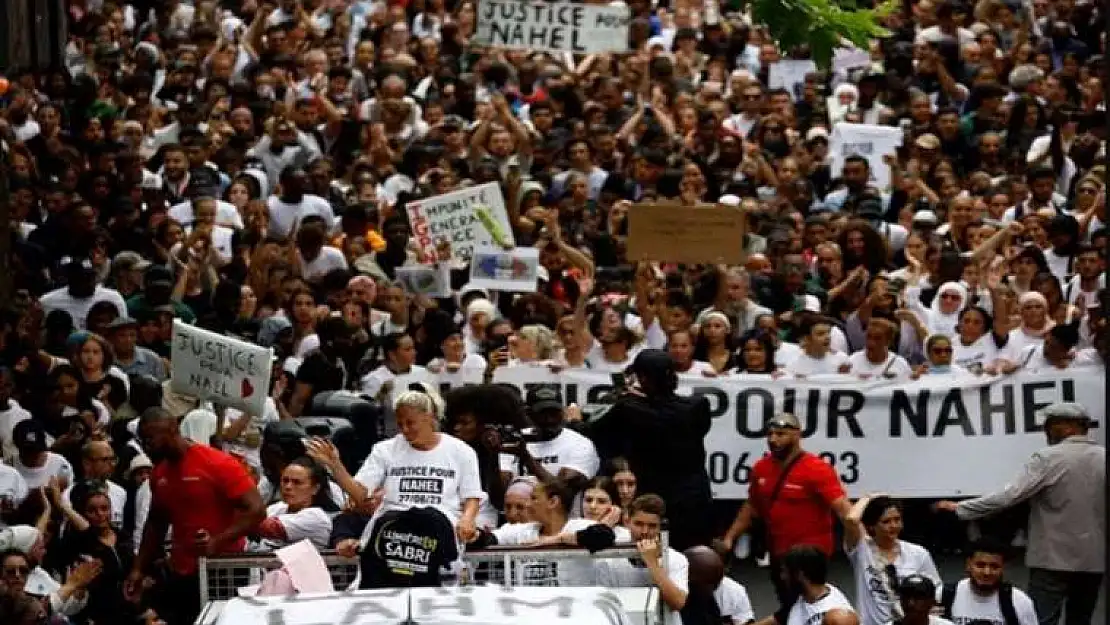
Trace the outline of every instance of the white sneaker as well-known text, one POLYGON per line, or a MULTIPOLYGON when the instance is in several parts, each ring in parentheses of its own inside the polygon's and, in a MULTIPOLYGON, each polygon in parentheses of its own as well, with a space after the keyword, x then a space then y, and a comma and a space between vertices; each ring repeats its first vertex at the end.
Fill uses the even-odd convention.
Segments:
POLYGON ((756 560, 757 566, 761 568, 765 568, 769 566, 770 562, 769 553, 765 553, 765 554, 756 560))

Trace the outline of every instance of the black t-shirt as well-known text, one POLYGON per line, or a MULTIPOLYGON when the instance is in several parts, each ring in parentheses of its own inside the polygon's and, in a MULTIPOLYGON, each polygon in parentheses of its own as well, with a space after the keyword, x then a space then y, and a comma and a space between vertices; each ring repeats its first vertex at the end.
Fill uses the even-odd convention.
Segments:
POLYGON ((347 370, 345 365, 332 363, 318 350, 308 354, 296 373, 296 382, 311 385, 313 394, 326 391, 344 390, 348 382, 347 370))
POLYGON ((360 589, 408 587, 436 587, 440 586, 441 570, 459 558, 452 523, 442 512, 430 507, 423 507, 385 513, 376 522, 366 549, 362 551, 360 589))

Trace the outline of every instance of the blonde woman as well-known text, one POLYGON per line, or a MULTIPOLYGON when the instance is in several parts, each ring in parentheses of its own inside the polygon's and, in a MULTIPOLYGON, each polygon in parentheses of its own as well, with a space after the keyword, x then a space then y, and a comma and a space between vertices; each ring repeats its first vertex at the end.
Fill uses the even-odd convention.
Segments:
POLYGON ((509 339, 510 356, 510 365, 525 364, 549 364, 555 354, 555 334, 545 326, 534 324, 525 326, 509 339))

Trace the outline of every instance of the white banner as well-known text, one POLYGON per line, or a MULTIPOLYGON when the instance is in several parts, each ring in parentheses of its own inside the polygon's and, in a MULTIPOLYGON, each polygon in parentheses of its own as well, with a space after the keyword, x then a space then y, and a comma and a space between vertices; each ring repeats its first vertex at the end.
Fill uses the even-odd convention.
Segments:
POLYGON ((594 5, 571 2, 531 2, 519 0, 483 0, 479 5, 475 41, 481 44, 500 48, 520 49, 537 52, 563 52, 577 54, 622 53, 628 51, 630 15, 628 6, 594 5))
MULTIPOLYGON (((909 383, 867 382, 836 375, 802 380, 757 376, 718 378, 682 377, 680 394, 697 393, 708 397, 714 422, 706 441, 708 471, 716 499, 745 499, 751 467, 766 451, 764 424, 780 411, 795 413, 804 425, 804 448, 830 462, 853 497, 876 491, 907 497, 951 497, 983 494, 1002 487, 1045 440, 1036 412, 1055 401, 1074 401, 1085 405, 1098 424, 1095 434, 1105 444, 1105 368, 1087 367, 1055 372, 1021 373, 1009 376, 930 375, 909 383)), ((566 403, 594 404, 613 389, 610 375, 593 371, 553 373, 545 367, 516 366, 497 369, 494 380, 524 389, 535 384, 560 384, 566 403)))
POLYGON ((499 183, 492 182, 409 203, 406 208, 417 245, 426 258, 434 258, 436 245, 444 238, 450 243, 452 259, 459 261, 469 261, 476 245, 494 246, 515 245, 499 183), (499 231, 496 238, 491 230, 499 231))
POLYGON ((903 132, 901 128, 881 125, 843 123, 836 123, 829 140, 830 168, 833 177, 839 177, 846 159, 851 156, 860 156, 868 160, 871 177, 871 183, 883 192, 890 192, 891 176, 889 167, 884 161, 885 156, 894 155, 903 142, 903 132))
POLYGON ((175 392, 211 401, 219 405, 238 408, 254 415, 262 415, 270 385, 272 353, 270 349, 198 328, 175 319, 173 324, 171 388, 175 392))
POLYGON ((227 602, 215 623, 219 625, 267 625, 273 623, 288 625, 315 625, 321 623, 342 623, 350 625, 371 625, 402 622, 507 625, 530 622, 548 625, 630 625, 633 621, 628 612, 639 615, 646 598, 634 592, 641 589, 573 588, 536 587, 505 589, 499 586, 470 586, 463 588, 427 588, 368 590, 345 593, 235 598, 227 602), (622 595, 631 596, 640 602, 624 604, 622 595))

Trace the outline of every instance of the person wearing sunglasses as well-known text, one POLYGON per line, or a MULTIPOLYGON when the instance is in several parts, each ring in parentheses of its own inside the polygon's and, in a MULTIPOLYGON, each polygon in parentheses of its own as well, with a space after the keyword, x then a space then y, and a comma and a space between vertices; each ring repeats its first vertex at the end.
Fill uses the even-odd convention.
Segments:
POLYGON ((951 338, 943 334, 933 334, 926 339, 924 346, 926 362, 915 367, 915 376, 927 374, 967 374, 968 370, 952 362, 954 350, 951 338))

